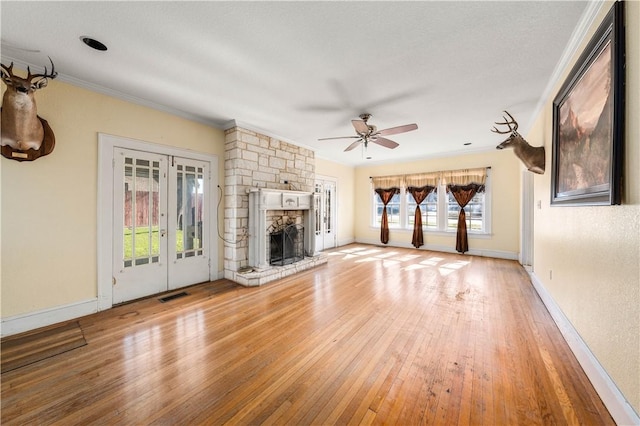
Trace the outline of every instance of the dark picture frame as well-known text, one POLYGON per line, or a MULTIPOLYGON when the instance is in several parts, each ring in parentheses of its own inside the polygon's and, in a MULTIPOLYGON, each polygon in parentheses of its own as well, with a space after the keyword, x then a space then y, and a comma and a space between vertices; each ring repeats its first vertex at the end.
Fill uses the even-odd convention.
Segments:
POLYGON ((553 122, 551 200, 551 205, 612 205, 621 203, 621 192, 624 137, 625 58, 624 35, 624 17, 623 2, 616 2, 592 38, 569 75, 553 102, 553 122))

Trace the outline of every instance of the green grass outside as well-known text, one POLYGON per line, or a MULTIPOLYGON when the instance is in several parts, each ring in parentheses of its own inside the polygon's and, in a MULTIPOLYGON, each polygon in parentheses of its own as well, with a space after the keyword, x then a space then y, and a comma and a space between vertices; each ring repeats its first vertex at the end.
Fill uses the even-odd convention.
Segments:
MULTIPOLYGON (((135 239, 135 258, 146 257, 159 254, 159 228, 156 226, 151 227, 151 238, 149 238, 150 227, 136 227, 135 238, 132 234, 132 228, 124 228, 124 259, 131 259, 133 251, 132 245, 135 239)), ((176 240, 177 238, 176 250, 179 252, 183 251, 183 230, 177 230, 176 240)))

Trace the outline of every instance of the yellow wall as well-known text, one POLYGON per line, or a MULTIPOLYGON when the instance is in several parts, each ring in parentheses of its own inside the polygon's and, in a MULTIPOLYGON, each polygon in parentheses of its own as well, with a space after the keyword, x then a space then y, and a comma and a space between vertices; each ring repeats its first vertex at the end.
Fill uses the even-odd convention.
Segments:
MULTIPOLYGON (((541 201, 542 209, 535 209, 534 274, 543 285, 636 411, 640 413, 640 177, 640 120, 640 2, 626 2, 627 40, 627 77, 626 100, 624 196, 623 204, 618 206, 568 207, 550 206, 551 172, 535 180, 535 199, 541 201)), ((550 170, 552 147, 552 99, 549 99, 527 138, 531 140, 545 140, 548 170, 550 170)), ((594 32, 611 5, 607 4, 602 7, 600 18, 591 30, 594 32)), ((574 63, 572 63, 553 92, 554 97, 574 63)), ((592 34, 585 39, 581 52, 592 34)))
MULTIPOLYGON (((55 133, 56 147, 51 154, 31 162, 18 162, 2 158, 1 183, 2 206, 1 229, 2 240, 1 305, 3 318, 92 299, 97 296, 97 192, 98 132, 110 134, 188 149, 218 156, 219 183, 224 180, 224 131, 152 109, 132 104, 54 80, 47 87, 36 93, 39 115, 47 120, 55 133)), ((222 246, 218 245, 219 263, 222 268, 222 246)))
MULTIPOLYGON (((224 131, 144 107, 138 106, 54 80, 36 95, 40 115, 48 120, 55 133, 57 143, 53 154, 30 163, 1 159, 1 314, 2 318, 96 298, 97 134, 101 132, 218 155, 219 184, 224 182, 224 131)), ((550 207, 550 172, 534 177, 535 200, 541 202, 541 209, 535 209, 534 274, 553 298, 637 412, 640 406, 640 120, 640 2, 627 2, 627 109, 625 131, 625 184, 623 205, 608 207, 550 207)), ((317 158, 315 173, 338 178, 339 185, 339 223, 338 240, 377 240, 380 230, 370 227, 371 203, 370 176, 492 166, 492 237, 488 239, 470 239, 470 248, 518 253, 519 249, 519 230, 520 164, 511 151, 492 151, 446 158, 438 158, 399 164, 372 165, 355 169, 317 158)), ((549 171, 551 154, 551 103, 551 98, 526 138, 534 145, 545 144, 549 171)), ((425 235, 425 244, 455 247, 454 236, 425 235)), ((391 239, 410 242, 411 236, 409 231, 391 231, 391 239)), ((219 244, 219 268, 223 265, 223 247, 219 244)))
POLYGON ((338 197, 337 202, 338 209, 337 212, 337 237, 338 245, 343 245, 354 241, 355 237, 354 226, 355 221, 353 203, 354 205, 354 168, 349 166, 322 159, 316 158, 315 169, 316 175, 326 176, 336 178, 338 183, 337 193, 338 197))
MULTIPOLYGON (((518 256, 519 248, 520 163, 511 150, 493 150, 484 152, 453 157, 435 158, 412 162, 376 165, 357 168, 355 174, 355 205, 356 217, 361 218, 356 221, 355 233, 358 241, 379 241, 380 229, 372 226, 372 191, 369 177, 435 171, 439 171, 491 166, 492 216, 492 234, 490 238, 476 238, 469 234, 469 250, 501 252, 518 256)), ((446 235, 425 233, 424 240, 426 246, 431 245, 455 249, 455 234, 446 235)), ((400 242, 411 245, 412 230, 396 230, 390 229, 390 243, 400 242)))

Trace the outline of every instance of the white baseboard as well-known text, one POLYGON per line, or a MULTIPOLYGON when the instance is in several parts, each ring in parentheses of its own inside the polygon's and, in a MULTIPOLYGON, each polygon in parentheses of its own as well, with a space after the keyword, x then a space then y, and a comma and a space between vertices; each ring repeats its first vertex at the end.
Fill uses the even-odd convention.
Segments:
POLYGON ((350 238, 346 239, 338 240, 337 245, 339 247, 354 243, 355 241, 355 239, 353 238, 350 238))
POLYGON ((629 403, 584 341, 541 282, 534 273, 529 272, 534 287, 557 325, 570 348, 616 423, 620 425, 640 425, 640 417, 629 403))
POLYGON ((97 299, 83 301, 29 313, 10 317, 2 318, 0 334, 3 337, 12 335, 70 320, 94 313, 98 311, 98 303, 97 299))
MULTIPOLYGON (((511 260, 518 260, 518 253, 514 252, 482 249, 475 249, 471 248, 465 255, 481 256, 511 260)), ((402 242, 390 240, 388 244, 384 245, 381 243, 379 239, 356 239, 356 243, 368 244, 372 245, 415 249, 410 242, 402 242)), ((417 250, 424 250, 451 253, 457 253, 454 247, 430 244, 426 244, 417 250)))

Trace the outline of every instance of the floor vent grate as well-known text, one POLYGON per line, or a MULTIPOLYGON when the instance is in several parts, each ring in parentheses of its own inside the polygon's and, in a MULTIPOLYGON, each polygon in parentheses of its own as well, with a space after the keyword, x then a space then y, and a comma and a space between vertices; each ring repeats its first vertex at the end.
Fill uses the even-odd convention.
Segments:
POLYGON ((166 296, 158 299, 161 303, 163 303, 179 298, 189 295, 188 294, 187 292, 181 292, 179 293, 178 293, 166 296))

